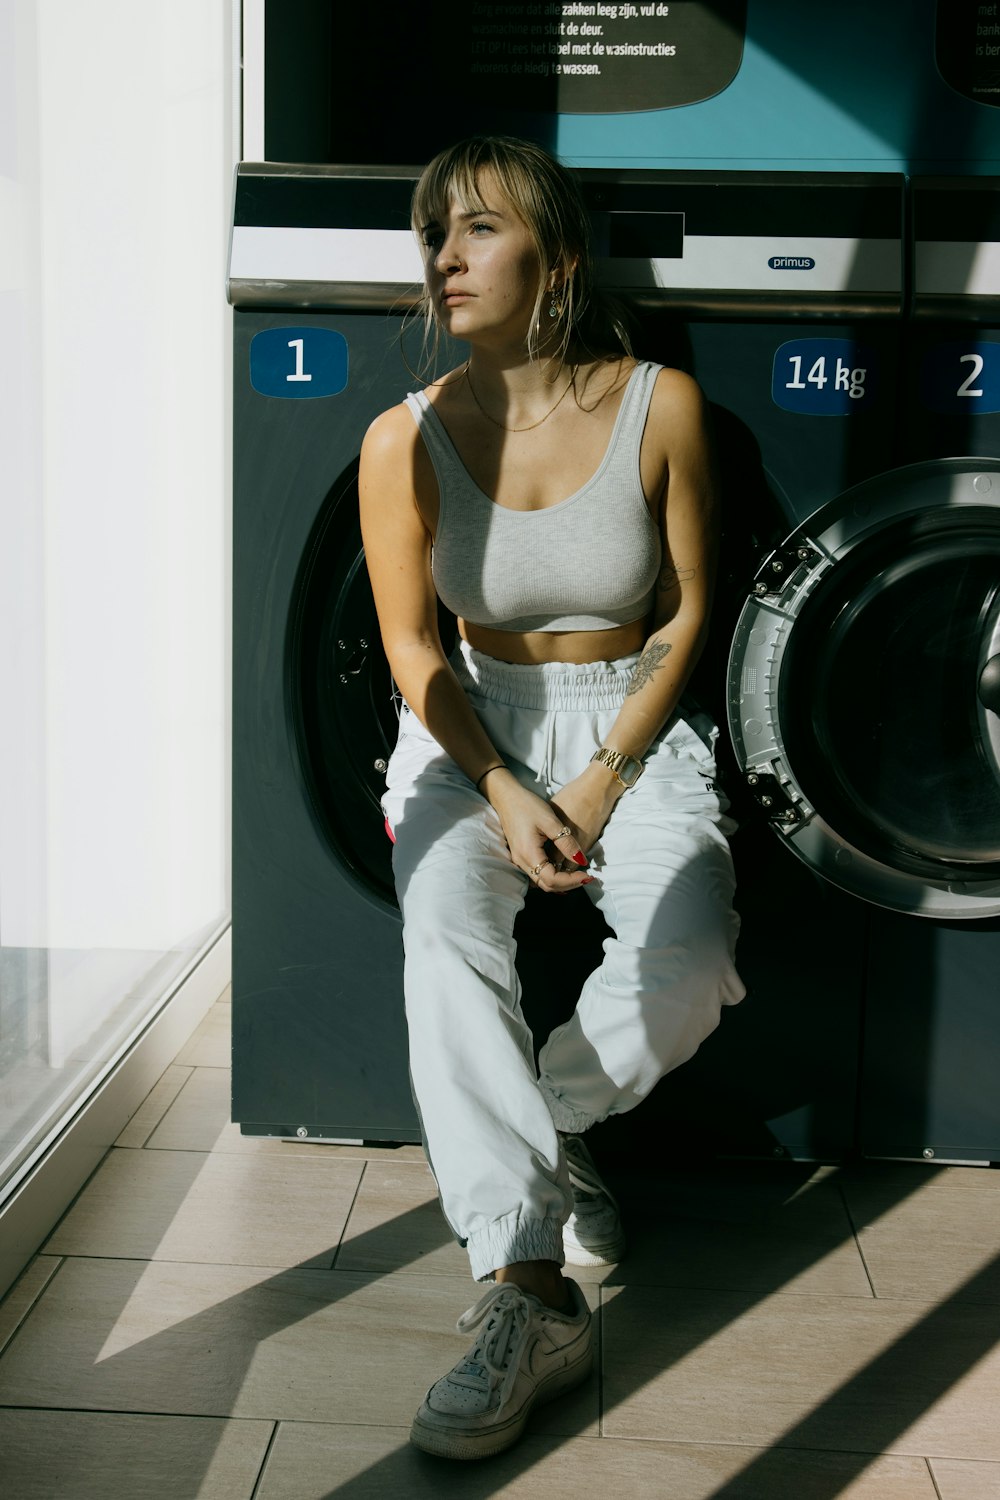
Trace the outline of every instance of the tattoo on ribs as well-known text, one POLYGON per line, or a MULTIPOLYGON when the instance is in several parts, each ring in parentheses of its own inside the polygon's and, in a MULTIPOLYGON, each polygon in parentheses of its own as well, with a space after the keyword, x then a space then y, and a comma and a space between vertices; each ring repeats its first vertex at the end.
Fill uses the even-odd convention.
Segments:
POLYGON ((646 648, 636 665, 625 695, 630 696, 641 690, 651 679, 656 670, 662 665, 672 648, 670 643, 654 642, 646 648))
POLYGON ((678 586, 682 582, 688 581, 695 576, 696 569, 692 568, 676 567, 669 566, 662 570, 658 580, 658 586, 661 592, 668 591, 678 586))

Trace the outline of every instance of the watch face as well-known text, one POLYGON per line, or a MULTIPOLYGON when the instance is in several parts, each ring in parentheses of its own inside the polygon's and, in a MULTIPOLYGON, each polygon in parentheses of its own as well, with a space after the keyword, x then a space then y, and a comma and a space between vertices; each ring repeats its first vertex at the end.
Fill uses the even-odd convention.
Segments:
POLYGON ((626 787, 630 789, 635 785, 644 768, 642 763, 627 756, 618 770, 617 774, 626 787))

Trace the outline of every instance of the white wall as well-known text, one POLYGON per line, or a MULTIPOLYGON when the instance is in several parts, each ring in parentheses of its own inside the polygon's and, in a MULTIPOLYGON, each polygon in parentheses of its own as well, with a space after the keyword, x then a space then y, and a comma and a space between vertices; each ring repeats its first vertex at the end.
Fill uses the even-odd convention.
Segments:
POLYGON ((0 158, 0 583, 4 650, 0 667, 0 940, 5 946, 166 951, 215 921, 228 904, 228 700, 229 314, 223 290, 234 144, 230 0, 0 0, 0 158))

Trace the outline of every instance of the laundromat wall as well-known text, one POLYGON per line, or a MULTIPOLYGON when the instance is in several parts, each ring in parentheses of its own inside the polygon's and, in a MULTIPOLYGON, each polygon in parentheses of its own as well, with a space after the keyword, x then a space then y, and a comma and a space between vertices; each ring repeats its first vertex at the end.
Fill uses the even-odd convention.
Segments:
MULTIPOLYGON (((377 631, 359 550, 353 474, 364 425, 414 384, 399 361, 398 334, 412 263, 329 273, 325 287, 278 242, 297 227, 370 228, 369 260, 382 266, 382 231, 402 228, 412 170, 443 144, 479 129, 538 138, 583 173, 596 219, 643 220, 635 257, 660 255, 678 211, 697 254, 676 260, 683 286, 640 276, 632 289, 641 355, 691 367, 710 396, 722 451, 727 528, 718 627, 697 685, 725 724, 728 644, 738 611, 780 539, 842 491, 918 460, 1000 456, 1000 224, 992 207, 1000 165, 1000 21, 966 0, 791 5, 788 0, 684 0, 668 4, 468 4, 345 8, 306 0, 292 10, 271 2, 266 17, 265 140, 267 160, 299 165, 245 170, 237 190, 231 293, 235 305, 234 1114, 245 1133, 406 1140, 418 1135, 406 1087, 398 933, 377 809, 378 775, 392 736, 391 687, 377 661, 377 631), (318 330, 326 341, 328 395, 299 383, 280 400, 270 359, 292 347, 300 365, 318 330), (946 356, 980 398, 927 415, 926 389, 953 378, 946 356), (814 251, 819 242, 847 257, 827 286, 814 251), (381 284, 382 307, 357 292, 363 279, 381 284)), ((729 781, 742 827, 734 842, 744 928, 738 960, 750 993, 691 1064, 663 1083, 639 1114, 677 1151, 834 1158, 856 1153, 983 1162, 1000 1158, 994 1079, 1000 1070, 1000 932, 996 919, 935 920, 881 909, 816 873, 784 846, 730 758, 729 781)), ((551 1003, 553 938, 563 998, 600 952, 588 907, 529 901, 520 933, 528 1013, 540 1030, 560 1017, 551 1003)), ((606 1147, 628 1146, 628 1119, 604 1126, 606 1147)))

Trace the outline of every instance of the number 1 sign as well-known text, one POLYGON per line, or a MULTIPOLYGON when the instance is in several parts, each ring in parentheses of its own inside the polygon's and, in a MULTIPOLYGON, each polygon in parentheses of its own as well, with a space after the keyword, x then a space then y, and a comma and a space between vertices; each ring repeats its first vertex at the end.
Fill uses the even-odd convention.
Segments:
POLYGON ((330 397, 346 389, 348 377, 348 345, 343 335, 335 330, 312 326, 274 328, 258 332, 251 341, 249 354, 251 386, 261 394, 270 397, 293 399, 330 397))

